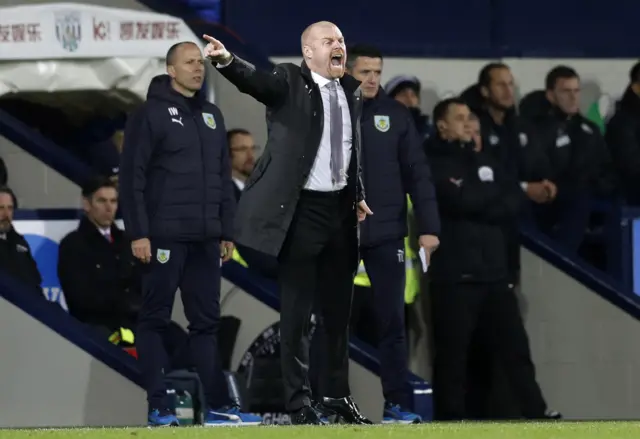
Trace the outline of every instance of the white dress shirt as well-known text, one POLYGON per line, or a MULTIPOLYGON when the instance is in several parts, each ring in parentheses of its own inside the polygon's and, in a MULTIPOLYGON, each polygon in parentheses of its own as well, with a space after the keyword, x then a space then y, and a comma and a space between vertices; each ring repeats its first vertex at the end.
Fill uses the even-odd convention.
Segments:
POLYGON ((109 228, 104 228, 98 227, 99 232, 109 241, 111 241, 111 229, 109 228))
POLYGON ((243 191, 245 186, 245 182, 241 180, 234 177, 232 177, 232 179, 237 188, 241 191, 243 191))
MULTIPOLYGON (((319 147, 315 160, 307 180, 303 189, 326 192, 341 190, 347 185, 347 172, 349 168, 351 158, 352 138, 352 127, 350 113, 346 96, 339 80, 335 79, 339 105, 342 111, 343 131, 343 163, 344 167, 342 171, 340 180, 334 184, 332 181, 331 164, 331 150, 330 127, 331 123, 330 104, 330 91, 326 86, 331 80, 325 78, 311 71, 312 77, 320 89, 324 111, 324 119, 323 130, 319 147)), ((224 68, 231 64, 232 59, 225 64, 221 64, 217 63, 216 68, 224 68)))
POLYGON ((350 165, 352 142, 352 127, 347 98, 342 87, 337 79, 333 80, 336 84, 337 88, 338 100, 342 113, 343 129, 343 161, 344 167, 342 171, 340 180, 334 184, 332 181, 331 166, 331 148, 330 127, 331 123, 330 104, 330 90, 326 87, 331 81, 311 71, 312 77, 320 89, 324 111, 324 119, 323 130, 317 154, 312 168, 304 188, 310 190, 326 192, 339 190, 345 187, 347 183, 347 171, 350 165))

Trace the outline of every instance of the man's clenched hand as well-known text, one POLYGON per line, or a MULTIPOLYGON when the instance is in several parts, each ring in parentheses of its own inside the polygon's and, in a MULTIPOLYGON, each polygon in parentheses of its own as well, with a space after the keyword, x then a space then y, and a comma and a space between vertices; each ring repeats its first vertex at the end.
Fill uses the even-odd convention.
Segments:
POLYGON ((439 237, 432 235, 421 235, 419 238, 419 244, 421 248, 424 248, 425 252, 426 262, 429 263, 432 253, 436 251, 440 244, 439 237))
POLYGON ((221 241, 220 246, 221 255, 221 259, 223 263, 228 261, 232 258, 233 252, 235 247, 233 242, 227 241, 221 241))
POLYGON ((149 263, 151 259, 151 246, 150 242, 148 238, 144 238, 133 241, 131 245, 133 255, 139 260, 144 263, 149 263))

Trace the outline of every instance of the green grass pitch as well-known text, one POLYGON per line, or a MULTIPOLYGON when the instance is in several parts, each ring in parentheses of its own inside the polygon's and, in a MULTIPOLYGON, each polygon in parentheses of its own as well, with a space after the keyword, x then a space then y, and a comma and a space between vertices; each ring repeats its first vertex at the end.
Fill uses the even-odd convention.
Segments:
POLYGON ((0 439, 171 439, 347 439, 596 439, 640 439, 640 422, 560 422, 522 423, 467 423, 451 424, 437 423, 418 425, 396 426, 331 426, 309 427, 282 426, 240 427, 221 427, 215 428, 193 427, 169 428, 116 428, 38 429, 12 429, 0 430, 0 439))

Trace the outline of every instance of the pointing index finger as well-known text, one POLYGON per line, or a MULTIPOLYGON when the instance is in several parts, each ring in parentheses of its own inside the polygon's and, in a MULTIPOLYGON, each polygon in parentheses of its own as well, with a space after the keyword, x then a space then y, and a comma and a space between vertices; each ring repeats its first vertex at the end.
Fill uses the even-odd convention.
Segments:
POLYGON ((219 43, 219 41, 212 37, 204 33, 203 38, 209 42, 214 44, 219 43))

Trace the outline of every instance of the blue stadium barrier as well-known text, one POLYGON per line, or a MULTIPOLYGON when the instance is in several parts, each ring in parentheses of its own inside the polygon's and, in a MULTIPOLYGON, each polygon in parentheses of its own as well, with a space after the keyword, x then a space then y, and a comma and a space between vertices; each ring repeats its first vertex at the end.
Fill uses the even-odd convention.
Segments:
POLYGON ((609 226, 610 232, 609 234, 611 243, 615 250, 612 256, 612 265, 618 269, 617 277, 621 279, 626 291, 637 296, 640 295, 640 208, 627 206, 619 206, 612 219, 609 226))
POLYGON ((640 320, 640 297, 628 293, 623 283, 592 267, 587 263, 573 257, 568 256, 551 240, 537 231, 528 229, 521 232, 522 243, 527 249, 578 281, 607 301, 616 306, 635 318, 640 320))
POLYGON ((121 349, 99 336, 88 330, 84 324, 69 316, 67 312, 54 303, 47 301, 43 295, 42 300, 35 299, 32 292, 25 292, 26 287, 5 273, 0 271, 0 296, 78 347, 128 379, 137 385, 142 387, 142 378, 135 359, 121 349))

